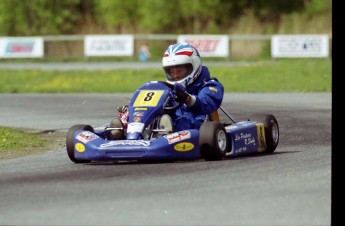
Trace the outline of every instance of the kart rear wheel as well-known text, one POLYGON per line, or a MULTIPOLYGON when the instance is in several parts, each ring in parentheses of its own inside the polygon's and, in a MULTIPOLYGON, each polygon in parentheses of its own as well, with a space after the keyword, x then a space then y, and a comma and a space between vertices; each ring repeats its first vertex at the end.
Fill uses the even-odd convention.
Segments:
POLYGON ((270 114, 267 114, 264 119, 265 135, 266 142, 267 146, 267 152, 269 153, 273 153, 276 149, 278 145, 279 141, 279 128, 278 123, 274 115, 270 114))
POLYGON ((199 130, 200 135, 199 136, 199 144, 201 156, 206 160, 209 161, 222 160, 225 156, 226 152, 228 148, 228 143, 227 134, 224 125, 218 122, 212 121, 207 121, 202 124, 199 130))
POLYGON ((73 125, 69 130, 67 134, 66 143, 66 145, 67 153, 71 161, 72 161, 75 163, 85 163, 92 162, 89 160, 79 160, 75 158, 74 153, 74 137, 75 139, 74 133, 78 130, 86 130, 94 133, 94 129, 89 125, 73 125))

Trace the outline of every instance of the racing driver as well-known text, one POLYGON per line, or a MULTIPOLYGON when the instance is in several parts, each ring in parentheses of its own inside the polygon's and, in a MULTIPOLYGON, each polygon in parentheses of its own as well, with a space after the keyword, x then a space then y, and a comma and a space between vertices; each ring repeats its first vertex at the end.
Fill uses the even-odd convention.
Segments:
MULTIPOLYGON (((169 115, 166 114, 162 116, 160 124, 170 132, 188 129, 198 129, 204 121, 206 117, 217 111, 217 110, 221 105, 223 99, 224 89, 223 85, 215 78, 211 77, 208 68, 202 65, 201 57, 197 49, 192 45, 185 43, 175 43, 177 44, 170 45, 163 55, 162 64, 165 74, 167 83, 173 85, 175 93, 177 97, 177 101, 182 101, 184 105, 169 115)), ((118 119, 114 119, 111 124, 118 126, 120 120, 125 129, 127 127, 128 115, 127 106, 121 106, 117 109, 120 113, 118 119)))

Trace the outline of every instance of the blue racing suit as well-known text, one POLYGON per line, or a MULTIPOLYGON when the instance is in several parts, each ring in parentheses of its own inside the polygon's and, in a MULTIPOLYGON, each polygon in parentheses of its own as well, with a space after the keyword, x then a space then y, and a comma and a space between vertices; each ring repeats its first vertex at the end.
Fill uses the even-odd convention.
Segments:
POLYGON ((196 81, 195 81, 190 85, 186 87, 186 91, 191 95, 196 96, 196 101, 192 106, 188 107, 185 104, 179 109, 174 113, 171 116, 173 120, 174 127, 174 131, 178 131, 188 129, 199 129, 201 125, 204 121, 206 116, 207 115, 217 110, 221 105, 223 99, 224 89, 223 85, 216 79, 210 77, 209 69, 205 66, 202 66, 202 70, 196 81))

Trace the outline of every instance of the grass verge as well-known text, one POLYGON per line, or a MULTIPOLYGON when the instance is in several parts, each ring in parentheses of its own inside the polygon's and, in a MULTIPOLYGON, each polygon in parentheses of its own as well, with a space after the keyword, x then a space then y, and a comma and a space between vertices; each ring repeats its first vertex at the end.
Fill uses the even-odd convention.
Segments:
MULTIPOLYGON (((225 87, 225 92, 330 92, 332 80, 332 59, 286 59, 266 61, 229 67, 215 66, 209 67, 210 72, 212 77, 216 77, 225 87)), ((145 69, 141 70, 133 69, 120 69, 118 70, 110 70, 90 71, 86 70, 70 71, 52 71, 30 70, 0 70, 1 78, 0 89, 0 93, 132 93, 141 85, 145 82, 152 80, 166 80, 162 69, 145 69)), ((203 64, 207 65, 207 61, 203 64)))
POLYGON ((65 140, 65 133, 61 132, 55 132, 39 133, 30 131, 23 129, 16 129, 5 127, 0 127, 0 160, 16 158, 23 156, 42 153, 50 150, 60 148, 64 146, 65 140))

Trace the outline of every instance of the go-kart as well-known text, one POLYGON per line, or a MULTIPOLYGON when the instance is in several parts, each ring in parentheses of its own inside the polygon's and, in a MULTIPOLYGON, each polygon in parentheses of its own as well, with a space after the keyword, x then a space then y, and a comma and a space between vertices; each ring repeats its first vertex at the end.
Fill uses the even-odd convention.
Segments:
POLYGON ((113 161, 134 160, 139 161, 203 159, 209 161, 222 159, 226 157, 245 155, 261 152, 273 153, 276 149, 279 141, 279 127, 275 116, 271 114, 264 114, 255 120, 237 121, 222 107, 206 117, 200 128, 178 131, 168 131, 160 126, 162 115, 171 113, 181 107, 183 103, 177 101, 176 95, 173 91, 173 86, 163 81, 150 81, 137 88, 128 105, 128 127, 114 126, 107 123, 95 128, 89 125, 75 125, 70 128, 67 134, 66 143, 67 154, 73 163, 87 163, 93 161, 113 161), (230 122, 221 122, 218 111, 223 112, 230 122), (124 134, 119 138, 114 140, 110 134, 115 131, 124 134))

